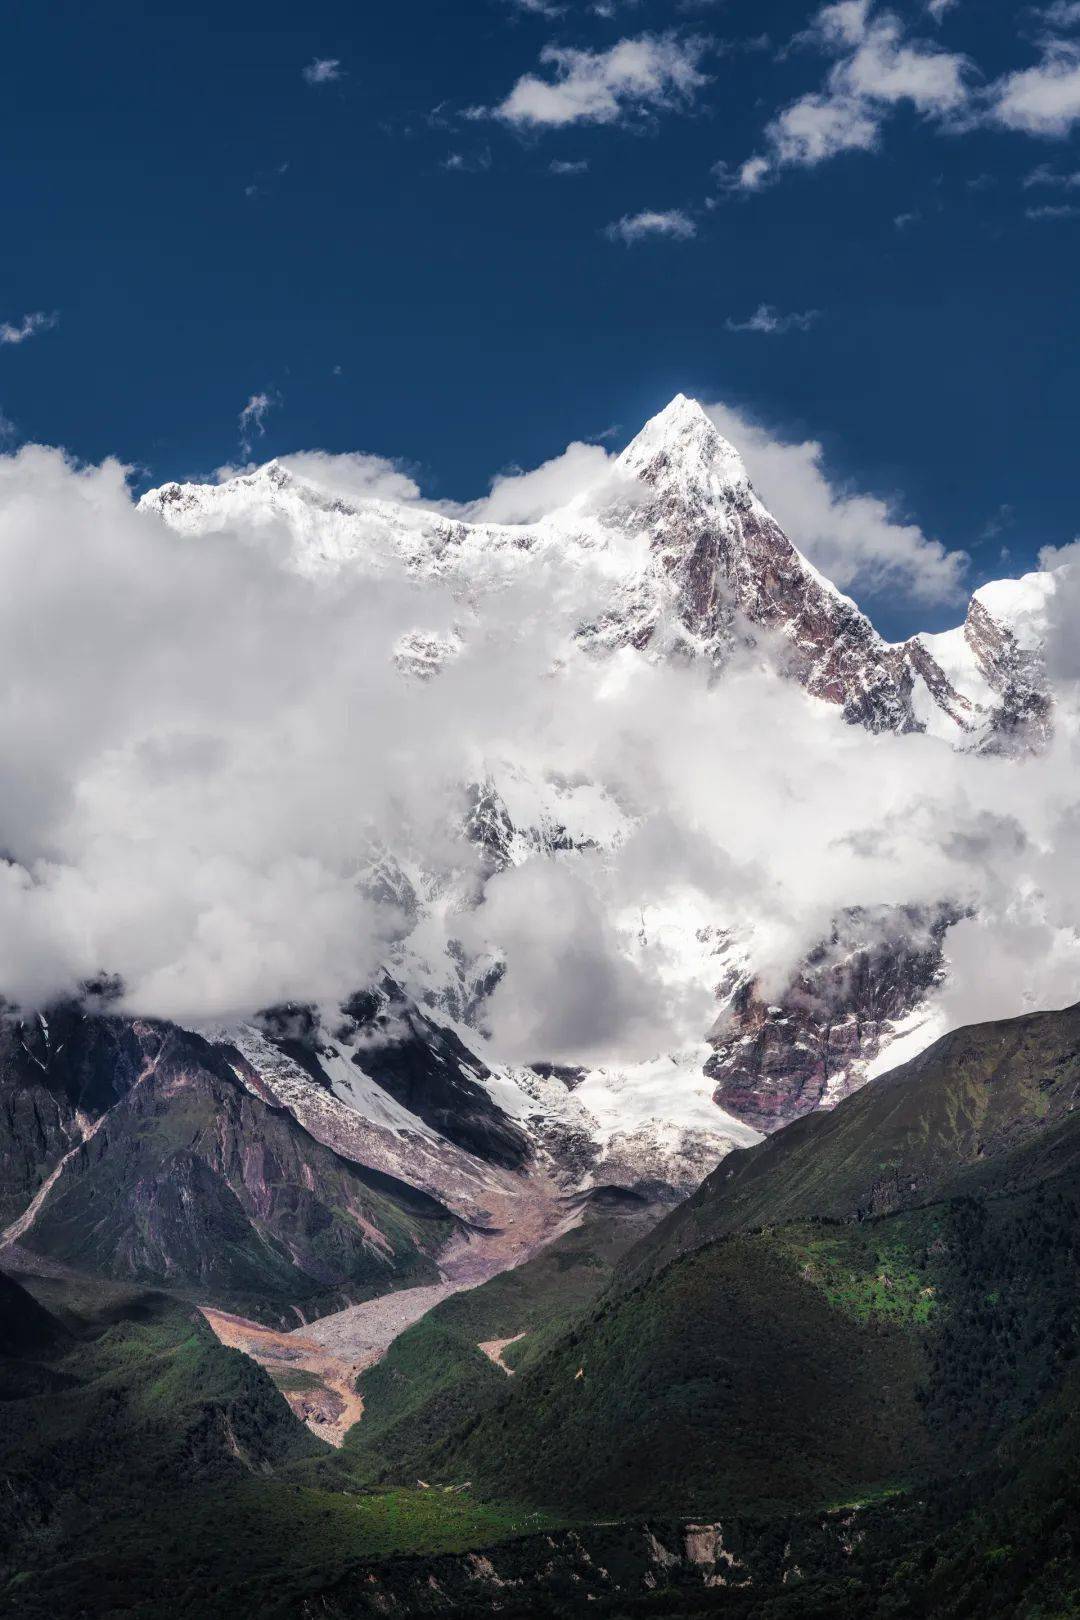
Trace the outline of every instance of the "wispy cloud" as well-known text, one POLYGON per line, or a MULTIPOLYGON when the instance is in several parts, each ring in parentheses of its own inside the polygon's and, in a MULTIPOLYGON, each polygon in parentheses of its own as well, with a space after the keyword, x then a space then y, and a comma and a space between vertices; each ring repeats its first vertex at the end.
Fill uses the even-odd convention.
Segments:
POLYGON ((34 312, 26 315, 16 322, 0 322, 0 345, 18 345, 39 334, 55 327, 59 318, 57 313, 34 312))
POLYGON ((658 236, 682 240, 693 238, 697 231, 696 223, 681 210, 659 211, 645 210, 633 215, 626 215, 608 225, 605 234, 612 240, 621 241, 628 247, 649 237, 658 236))
POLYGON ((551 174, 558 176, 570 177, 583 175, 589 168, 588 160, 581 160, 552 160, 548 167, 551 174))
POLYGON ((1053 170, 1049 165, 1043 164, 1038 166, 1025 177, 1023 184, 1025 189, 1040 187, 1071 190, 1080 188, 1080 171, 1060 172, 1053 170))
POLYGON ((904 231, 912 225, 920 220, 922 216, 918 211, 908 211, 897 214, 893 219, 894 228, 900 231, 904 231))
POLYGON ((488 171, 492 165, 491 148, 485 147, 472 152, 452 151, 442 160, 440 167, 450 172, 467 173, 476 173, 488 171))
POLYGON ((940 23, 946 14, 955 8, 960 0, 925 0, 925 9, 936 23, 940 23))
POLYGON ((1039 20, 1051 27, 1065 29, 1080 25, 1080 0, 1054 0, 1052 3, 1040 9, 1037 13, 1039 20))
POLYGON ((816 310, 783 314, 770 304, 763 303, 744 321, 737 321, 729 317, 725 323, 727 330, 734 332, 743 332, 767 335, 780 335, 794 330, 807 331, 820 317, 820 311, 816 310))
POLYGON ((1047 204, 1031 207, 1025 210, 1027 218, 1033 220, 1056 220, 1080 218, 1080 204, 1047 204))
POLYGON ((511 11, 551 19, 561 16, 566 11, 566 6, 554 0, 504 0, 511 11))
POLYGON ((905 102, 926 119, 941 121, 959 113, 968 101, 970 64, 965 56, 941 49, 935 42, 909 37, 902 21, 890 11, 874 12, 872 0, 839 0, 818 10, 809 27, 792 43, 817 49, 835 58, 822 87, 801 97, 780 111, 765 128, 765 148, 733 172, 719 165, 718 177, 730 187, 754 191, 772 180, 785 168, 816 166, 844 152, 876 148, 885 122, 905 102))
POLYGON ((250 456, 254 440, 265 435, 265 420, 269 412, 281 403, 279 396, 270 390, 252 394, 239 414, 240 444, 244 456, 250 456))
POLYGON ((277 181, 287 173, 290 164, 286 161, 278 165, 272 170, 261 173, 252 181, 245 186, 244 191, 245 196, 252 199, 264 197, 271 194, 277 181))
POLYGON ((302 76, 305 82, 313 87, 337 81, 343 76, 339 59, 323 58, 315 58, 302 69, 302 76))
POLYGON ((493 116, 514 126, 526 128, 559 127, 585 123, 612 124, 647 113, 688 105, 708 80, 699 65, 709 42, 698 38, 682 38, 672 33, 623 39, 604 52, 549 45, 541 52, 540 61, 550 74, 546 78, 530 73, 520 78, 505 99, 493 109, 472 109, 472 117, 493 116))

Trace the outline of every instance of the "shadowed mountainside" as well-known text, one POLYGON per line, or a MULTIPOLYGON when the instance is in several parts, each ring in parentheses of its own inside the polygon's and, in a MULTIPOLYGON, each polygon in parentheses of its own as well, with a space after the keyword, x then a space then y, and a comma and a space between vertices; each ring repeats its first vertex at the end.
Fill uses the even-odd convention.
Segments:
POLYGON ((386 1174, 352 1163, 315 1141, 287 1110, 265 1101, 239 1078, 258 1079, 238 1055, 172 1025, 83 1018, 72 1021, 66 1063, 43 1071, 24 1050, 13 1057, 19 1083, 8 1082, 20 1112, 58 1118, 78 1079, 82 1126, 75 1125, 74 1143, 54 1164, 55 1179, 41 1181, 28 1215, 8 1231, 22 1249, 89 1274, 167 1288, 273 1323, 293 1324, 393 1287, 438 1281, 437 1255, 460 1225, 438 1201, 386 1174), (108 1108, 86 1121, 85 1104, 92 1093, 108 1108))

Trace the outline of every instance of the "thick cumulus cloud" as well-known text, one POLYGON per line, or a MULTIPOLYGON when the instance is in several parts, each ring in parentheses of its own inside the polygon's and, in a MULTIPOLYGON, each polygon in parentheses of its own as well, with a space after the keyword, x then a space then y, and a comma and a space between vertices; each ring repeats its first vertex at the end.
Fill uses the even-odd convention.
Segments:
POLYGON ((408 585, 377 582, 325 591, 280 566, 275 537, 178 540, 158 519, 134 509, 119 465, 77 471, 56 452, 32 448, 0 461, 0 548, 6 585, 0 615, 5 652, 0 748, 3 800, 0 983, 9 999, 37 1002, 106 967, 121 974, 135 1004, 182 1016, 232 1009, 284 994, 342 990, 375 965, 388 920, 362 899, 354 882, 358 824, 384 815, 385 782, 375 762, 396 722, 390 649, 415 612, 408 585))
POLYGON ((530 470, 512 469, 495 476, 488 496, 472 504, 465 510, 472 521, 505 524, 524 524, 533 522, 594 487, 606 474, 610 459, 607 452, 599 445, 575 441, 562 454, 530 470))
MULTIPOLYGON (((513 570, 477 604, 399 569, 346 564, 309 578, 293 566, 289 535, 272 522, 199 536, 172 533, 154 512, 135 508, 118 464, 78 469, 57 452, 30 447, 0 460, 0 661, 0 987, 8 1000, 31 1007, 105 971, 122 976, 128 1008, 192 1021, 241 1014, 281 998, 333 1002, 365 982, 417 924, 361 880, 373 850, 395 851, 416 870, 448 874, 443 894, 480 894, 481 855, 461 833, 469 784, 489 778, 539 803, 589 848, 544 850, 488 881, 478 904, 455 902, 411 944, 435 958, 450 937, 502 967, 487 1013, 495 1056, 570 1060, 645 1057, 701 1037, 711 1021, 716 970, 708 943, 722 929, 747 942, 766 988, 778 991, 840 907, 951 903, 972 916, 951 931, 946 1015, 954 1021, 1075 999, 1079 774, 1073 724, 1080 573, 1071 549, 1057 555, 1048 658, 1064 693, 1052 751, 1024 764, 959 755, 927 737, 870 736, 762 666, 760 645, 715 684, 702 669, 667 667, 626 649, 599 661, 573 646, 572 629, 596 618, 611 587, 604 557, 570 570, 556 548, 513 570), (461 641, 462 650, 430 681, 401 675, 393 650, 416 625, 461 641)), ((487 517, 527 518, 611 474, 605 452, 580 444, 540 470, 496 481, 487 517)), ((290 459, 291 467, 327 492, 418 502, 410 477, 377 457, 290 459)), ((867 539, 840 542, 873 573, 894 548, 900 580, 953 577, 933 545, 877 512, 867 539)), ((764 450, 742 438, 763 494, 780 508, 764 450)), ((818 562, 843 507, 821 513, 818 562)), ((800 447, 799 477, 822 477, 818 457, 800 447)))

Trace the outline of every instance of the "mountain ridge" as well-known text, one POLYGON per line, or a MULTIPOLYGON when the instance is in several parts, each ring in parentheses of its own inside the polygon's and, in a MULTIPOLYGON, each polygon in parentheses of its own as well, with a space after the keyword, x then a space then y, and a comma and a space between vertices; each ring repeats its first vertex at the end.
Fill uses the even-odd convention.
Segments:
MULTIPOLYGON (((480 502, 462 506, 426 502, 403 474, 311 453, 277 460, 211 485, 169 484, 143 496, 139 508, 203 543, 230 529, 278 549, 289 567, 315 580, 402 579, 447 587, 453 618, 436 631, 419 622, 398 641, 393 655, 403 680, 435 681, 484 634, 486 607, 516 582, 538 578, 554 635, 552 675, 585 657, 585 680, 603 681, 627 655, 652 663, 702 666, 720 687, 732 660, 755 660, 869 733, 925 733, 959 752, 1022 759, 1050 745, 1055 709, 1039 648, 1054 576, 980 586, 956 630, 887 643, 864 613, 794 546, 757 497, 741 457, 698 402, 680 393, 607 463, 590 486, 524 523, 487 522, 480 502), (579 571, 590 580, 585 605, 545 590, 579 571)), ((688 983, 713 984, 719 1017, 697 1047, 674 1060, 669 1108, 627 1129, 609 1164, 652 1162, 670 1176, 681 1155, 703 1168, 731 1142, 730 1118, 764 1132, 837 1099, 887 1066, 894 1042, 906 1057, 941 1031, 934 997, 948 974, 948 933, 964 909, 945 894, 937 905, 839 911, 782 991, 759 989, 751 947, 716 928, 669 932, 688 983), (713 1116, 693 1100, 711 1080, 713 1116)), ((480 908, 491 879, 540 857, 556 861, 586 850, 602 858, 632 833, 632 816, 585 786, 530 779, 512 763, 491 759, 463 779, 466 834, 480 856, 480 880, 468 894, 389 847, 373 852, 371 892, 390 896, 427 930, 418 949, 407 938, 386 965, 418 1007, 436 1012, 475 1053, 484 1053, 487 1009, 505 968, 496 941, 480 951, 458 939, 452 914, 480 908)), ((538 1071, 505 1071, 482 1082, 514 1100, 510 1111, 552 1120, 565 1143, 597 1129, 587 1118, 626 1116, 628 1083, 649 1090, 645 1067, 608 1080, 602 1056, 568 1097, 545 1082, 554 1054, 537 1050, 538 1071)))

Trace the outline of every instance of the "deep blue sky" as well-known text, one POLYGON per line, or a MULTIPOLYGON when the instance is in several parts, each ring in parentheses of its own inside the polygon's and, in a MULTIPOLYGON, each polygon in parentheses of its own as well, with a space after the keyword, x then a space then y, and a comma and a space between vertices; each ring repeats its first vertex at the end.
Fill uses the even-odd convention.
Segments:
MULTIPOLYGON (((55 309, 57 328, 0 349, 0 407, 22 437, 63 444, 82 459, 113 453, 145 469, 145 481, 201 475, 238 456, 237 414, 252 392, 276 394, 258 457, 297 448, 362 449, 408 458, 431 494, 475 496, 500 466, 540 462, 567 444, 617 425, 623 438, 678 389, 744 408, 782 434, 822 438, 833 475, 899 500, 926 532, 973 553, 972 581, 1015 570, 1078 533, 1077 217, 1028 218, 1032 205, 1080 205, 1080 189, 1023 187, 1036 164, 1080 171, 1080 143, 981 125, 945 131, 902 104, 883 119, 879 148, 784 171, 761 192, 725 191, 709 170, 759 152, 770 116, 823 81, 829 59, 813 49, 780 50, 816 10, 802 0, 736 0, 696 6, 620 3, 606 20, 576 0, 556 16, 525 14, 509 0, 402 0, 379 6, 339 0, 226 0, 198 8, 152 0, 10 0, 0 54, 0 157, 5 231, 0 263, 0 322, 55 309), (551 41, 601 52, 622 38, 668 29, 730 42, 700 59, 710 81, 687 108, 532 133, 461 116, 467 106, 497 104, 551 41), (683 210, 698 228, 693 240, 647 239, 629 248, 603 235, 608 222, 643 209, 683 210), (769 336, 727 330, 761 304, 822 314, 809 330, 769 336), (301 75, 312 58, 338 58, 341 77, 313 87, 301 75), (547 172, 552 159, 589 162, 587 172, 567 179, 547 172), (743 48, 765 28, 772 48, 743 48)), ((936 27, 916 0, 894 8, 915 37, 971 56, 973 86, 1030 65, 1040 56, 1030 7, 959 0, 936 27)), ((957 617, 871 603, 886 630, 957 617)))

